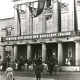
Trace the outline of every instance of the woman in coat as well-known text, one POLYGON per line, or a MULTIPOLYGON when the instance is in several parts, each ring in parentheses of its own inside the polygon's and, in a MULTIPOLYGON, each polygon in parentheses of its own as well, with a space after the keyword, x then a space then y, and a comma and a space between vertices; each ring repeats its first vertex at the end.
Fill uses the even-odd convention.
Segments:
POLYGON ((10 66, 9 64, 8 67, 5 72, 5 76, 6 80, 13 80, 13 70, 10 66))

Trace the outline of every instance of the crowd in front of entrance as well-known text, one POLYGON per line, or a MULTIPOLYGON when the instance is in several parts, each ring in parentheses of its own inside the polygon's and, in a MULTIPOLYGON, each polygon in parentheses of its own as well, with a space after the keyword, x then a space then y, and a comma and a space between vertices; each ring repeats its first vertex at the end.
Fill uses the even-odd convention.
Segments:
MULTIPOLYGON (((26 59, 25 59, 21 56, 13 62, 12 66, 15 71, 26 71, 24 72, 29 71, 31 71, 34 75, 36 67, 39 65, 41 66, 42 71, 45 75, 50 74, 48 75, 52 75, 53 70, 54 71, 56 75, 59 69, 59 67, 57 63, 58 63, 57 58, 54 57, 46 58, 46 61, 44 62, 42 62, 42 58, 40 57, 36 59, 30 59, 32 58, 26 59)), ((4 70, 5 71, 7 67, 10 63, 9 59, 8 61, 4 61, 2 64, 2 70, 4 70)))

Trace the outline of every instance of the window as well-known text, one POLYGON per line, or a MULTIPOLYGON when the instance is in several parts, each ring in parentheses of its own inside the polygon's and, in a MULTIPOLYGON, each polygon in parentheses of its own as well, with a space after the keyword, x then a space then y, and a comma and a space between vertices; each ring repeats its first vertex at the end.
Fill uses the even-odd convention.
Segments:
POLYGON ((46 20, 50 20, 52 18, 52 14, 48 15, 46 15, 46 20))
POLYGON ((52 14, 47 14, 46 16, 45 14, 46 22, 46 28, 45 29, 46 33, 50 33, 53 32, 52 19, 52 14))
POLYGON ((12 27, 10 24, 6 29, 5 27, 6 35, 6 36, 10 36, 13 28, 12 27))
POLYGON ((80 0, 77 0, 77 5, 80 6, 80 0))
POLYGON ((46 0, 45 5, 46 8, 50 8, 51 4, 51 0, 46 0))
POLYGON ((11 29, 9 28, 7 28, 6 32, 7 34, 5 35, 10 36, 11 34, 11 29))
POLYGON ((25 4, 21 4, 20 7, 20 13, 26 13, 26 5, 25 4))

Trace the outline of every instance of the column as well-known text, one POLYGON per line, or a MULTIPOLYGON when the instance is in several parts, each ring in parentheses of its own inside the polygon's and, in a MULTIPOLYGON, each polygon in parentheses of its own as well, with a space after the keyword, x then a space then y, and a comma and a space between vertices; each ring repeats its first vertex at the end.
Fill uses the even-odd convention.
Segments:
POLYGON ((17 60, 17 53, 18 49, 17 45, 14 45, 14 62, 16 58, 17 60))
POLYGON ((58 64, 61 65, 63 64, 63 53, 62 42, 58 42, 58 64))
POLYGON ((45 62, 46 60, 46 44, 44 43, 42 43, 42 62, 45 62))
POLYGON ((1 57, 3 62, 5 59, 5 46, 2 46, 2 56, 1 57))
POLYGON ((27 59, 31 58, 31 45, 29 43, 27 46, 27 59))
POLYGON ((13 64, 14 58, 14 46, 12 46, 11 57, 11 61, 13 64))
POLYGON ((80 45, 79 41, 76 41, 75 44, 75 64, 76 66, 80 66, 80 45))

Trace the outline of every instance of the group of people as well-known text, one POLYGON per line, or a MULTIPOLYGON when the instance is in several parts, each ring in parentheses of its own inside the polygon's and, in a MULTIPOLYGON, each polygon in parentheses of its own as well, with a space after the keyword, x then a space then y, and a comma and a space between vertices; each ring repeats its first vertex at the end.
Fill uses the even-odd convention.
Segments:
MULTIPOLYGON (((36 59, 31 59, 29 58, 29 59, 25 59, 23 57, 19 57, 18 59, 15 60, 13 64, 12 69, 10 68, 9 64, 8 65, 5 63, 6 67, 5 66, 6 74, 11 71, 11 74, 10 75, 14 75, 12 74, 14 69, 15 71, 22 71, 22 70, 25 70, 25 71, 32 71, 36 75, 36 80, 38 80, 39 79, 40 80, 41 77, 41 73, 44 73, 46 75, 49 73, 50 76, 52 76, 53 70, 55 72, 55 75, 58 75, 59 67, 57 63, 58 61, 57 61, 57 58, 54 57, 46 58, 46 61, 45 62, 42 62, 42 60, 41 57, 38 58, 36 59), (10 68, 10 71, 8 71, 8 68, 10 68), (9 67, 7 68, 7 67, 9 67)), ((4 65, 3 65, 4 66, 4 65)), ((4 67, 3 67, 4 68, 4 67)), ((4 70, 4 69, 3 70, 4 70)), ((8 79, 7 80, 8 80, 8 79)))
POLYGON ((15 60, 14 65, 14 70, 19 71, 24 70, 25 72, 28 71, 32 71, 34 75, 35 71, 35 69, 37 65, 40 65, 42 67, 42 71, 46 76, 49 72, 50 77, 52 75, 53 71, 56 71, 55 66, 59 64, 58 63, 57 58, 54 57, 46 58, 46 60, 47 61, 43 62, 42 61, 41 57, 40 57, 36 59, 29 59, 31 58, 27 59, 24 59, 20 57, 18 60, 15 60))

